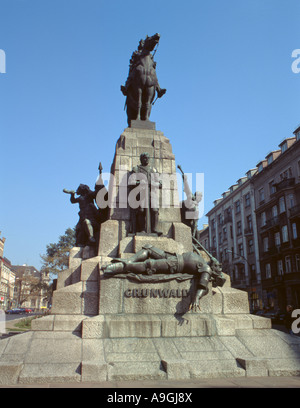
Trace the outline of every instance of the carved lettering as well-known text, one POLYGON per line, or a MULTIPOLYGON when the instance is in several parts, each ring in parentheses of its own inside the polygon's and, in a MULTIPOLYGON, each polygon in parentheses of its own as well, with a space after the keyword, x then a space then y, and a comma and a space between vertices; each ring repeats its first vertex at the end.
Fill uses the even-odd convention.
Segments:
POLYGON ((160 298, 161 297, 165 297, 165 298, 169 297, 169 292, 171 292, 167 289, 159 289, 160 298))
POLYGON ((171 297, 175 298, 178 297, 178 291, 177 291, 174 289, 173 288, 170 292, 170 297, 171 297))
POLYGON ((125 298, 148 298, 146 297, 155 298, 180 298, 187 297, 188 295, 188 290, 186 289, 150 289, 144 288, 142 289, 135 288, 131 289, 127 289, 124 293, 125 298))
POLYGON ((142 289, 142 297, 147 297, 149 294, 149 289, 142 289))
POLYGON ((150 297, 152 297, 156 298, 158 295, 158 290, 156 289, 151 289, 150 293, 150 297))
POLYGON ((127 289, 124 293, 124 296, 127 297, 131 297, 132 296, 132 292, 131 289, 127 289))

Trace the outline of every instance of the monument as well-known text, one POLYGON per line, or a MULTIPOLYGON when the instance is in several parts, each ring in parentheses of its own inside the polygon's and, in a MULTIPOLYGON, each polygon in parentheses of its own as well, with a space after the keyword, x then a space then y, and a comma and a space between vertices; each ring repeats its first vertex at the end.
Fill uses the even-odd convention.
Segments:
POLYGON ((153 55, 160 38, 159 33, 140 41, 138 49, 132 55, 128 78, 121 90, 126 97, 128 126, 117 140, 107 192, 100 177, 93 191, 81 185, 76 191, 65 190, 71 197, 71 202, 80 206, 76 246, 70 251, 69 268, 59 274, 51 314, 33 321, 31 331, 0 341, 0 384, 24 384, 54 382, 93 382, 115 380, 140 380, 155 379, 176 380, 219 377, 300 375, 300 339, 272 329, 270 319, 250 314, 247 293, 231 287, 229 276, 224 274, 218 261, 197 241, 195 232, 198 216, 197 208, 201 195, 191 193, 181 168, 185 191, 190 203, 180 205, 175 159, 170 141, 149 119, 155 96, 162 97, 166 92, 158 83, 153 55), (188 219, 186 211, 194 212, 194 217, 188 219), (105 217, 98 217, 102 210, 105 217))

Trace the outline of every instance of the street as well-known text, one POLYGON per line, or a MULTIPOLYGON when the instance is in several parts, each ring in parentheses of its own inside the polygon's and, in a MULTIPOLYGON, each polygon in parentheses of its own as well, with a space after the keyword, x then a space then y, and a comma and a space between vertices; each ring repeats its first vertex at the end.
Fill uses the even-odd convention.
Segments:
POLYGON ((34 313, 30 313, 12 314, 5 314, 5 319, 6 321, 10 321, 18 319, 28 318, 34 316, 42 314, 40 313, 36 312, 34 313))

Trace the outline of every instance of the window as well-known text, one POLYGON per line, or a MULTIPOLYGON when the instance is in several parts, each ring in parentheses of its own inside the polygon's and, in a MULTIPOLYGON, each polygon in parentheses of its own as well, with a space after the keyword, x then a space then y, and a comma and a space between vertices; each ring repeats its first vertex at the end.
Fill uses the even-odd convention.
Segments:
POLYGON ((253 227, 252 222, 252 215, 248 215, 250 216, 247 216, 247 226, 249 231, 252 231, 253 227))
POLYGON ((264 195, 264 188, 262 188, 258 190, 259 198, 259 203, 263 202, 265 198, 264 195))
POLYGON ((281 153, 284 153, 287 149, 287 142, 285 142, 281 147, 281 153))
POLYGON ((227 229, 225 226, 223 229, 223 239, 226 240, 227 240, 227 229))
POLYGON ((224 249, 224 259, 227 260, 229 259, 228 255, 228 251, 227 247, 225 248, 224 249))
POLYGON ((280 232, 276 232, 274 236, 275 245, 276 247, 280 246, 281 242, 280 239, 280 232))
POLYGON ((297 227, 296 223, 292 223, 292 237, 293 239, 297 239, 298 235, 297 234, 297 227))
POLYGON ((287 225, 284 225, 282 228, 282 242, 287 242, 289 241, 288 234, 288 230, 287 225))
POLYGON ((269 184, 269 191, 270 195, 275 193, 276 192, 276 188, 274 184, 274 180, 272 180, 269 184))
POLYGON ((213 243, 213 247, 215 250, 216 246, 216 236, 214 236, 212 241, 213 243))
POLYGON ((271 266, 269 263, 265 265, 265 267, 266 279, 270 279, 271 277, 271 266))
POLYGON ((251 274, 251 280, 254 281, 256 280, 256 268, 254 264, 253 265, 252 263, 250 272, 251 274))
POLYGON ((248 242, 248 248, 249 254, 252 254, 254 252, 254 248, 253 239, 250 239, 248 242))
POLYGON ((269 248, 268 237, 264 237, 263 240, 263 250, 264 252, 268 252, 269 248))
POLYGON ((228 208, 224 211, 224 223, 231 222, 232 220, 231 212, 231 208, 230 207, 228 208))
POLYGON ((279 202, 279 212, 282 213, 286 211, 285 204, 285 199, 284 197, 280 197, 279 202))
POLYGON ((251 206, 250 205, 250 193, 247 193, 245 196, 245 207, 251 206))
POLYGON ((223 242, 223 236, 221 231, 219 234, 219 244, 222 244, 223 242))
POLYGON ((218 217, 218 224, 221 225, 223 224, 222 215, 223 214, 219 214, 218 217))
POLYGON ((239 200, 235 202, 235 210, 236 214, 240 213, 240 201, 239 200))
POLYGON ((272 216, 273 218, 277 217, 278 213, 277 205, 276 205, 272 207, 272 216))
POLYGON ((295 255, 296 271, 299 272, 300 272, 300 255, 298 254, 295 255))
POLYGON ((294 195, 293 194, 289 194, 287 198, 288 202, 287 201, 288 207, 289 208, 293 208, 295 205, 294 195))
POLYGON ((281 173, 280 174, 280 179, 283 180, 287 179, 292 177, 292 171, 291 167, 287 169, 281 173))
POLYGON ((237 224, 237 235, 241 235, 242 234, 242 230, 241 221, 238 221, 237 224))
POLYGON ((261 227, 265 226, 266 224, 266 215, 264 211, 262 214, 261 212, 261 227))
POLYGON ((243 249, 243 245, 241 242, 238 246, 238 254, 243 257, 244 255, 243 249))
POLYGON ((291 258, 289 255, 285 257, 285 267, 286 273, 288 273, 292 272, 291 263, 291 258))
POLYGON ((283 264, 282 260, 278 260, 277 263, 277 272, 279 276, 282 276, 283 274, 283 264))
POLYGON ((240 280, 244 280, 245 278, 245 270, 244 266, 240 266, 238 269, 238 275, 240 280))

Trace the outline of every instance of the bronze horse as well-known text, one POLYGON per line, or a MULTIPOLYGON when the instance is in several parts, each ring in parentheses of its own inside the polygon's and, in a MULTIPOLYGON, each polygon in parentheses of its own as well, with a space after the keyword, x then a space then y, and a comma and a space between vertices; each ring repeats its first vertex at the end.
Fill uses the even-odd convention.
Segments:
POLYGON ((145 40, 141 40, 138 51, 134 52, 131 59, 130 69, 127 81, 125 87, 121 85, 121 91, 127 96, 125 105, 127 106, 128 125, 130 126, 132 120, 149 120, 153 101, 154 101, 156 91, 157 93, 157 97, 161 97, 166 91, 165 89, 161 89, 158 82, 156 74, 156 63, 154 62, 152 53, 151 53, 159 42, 160 36, 158 33, 150 37, 147 36, 145 40))

